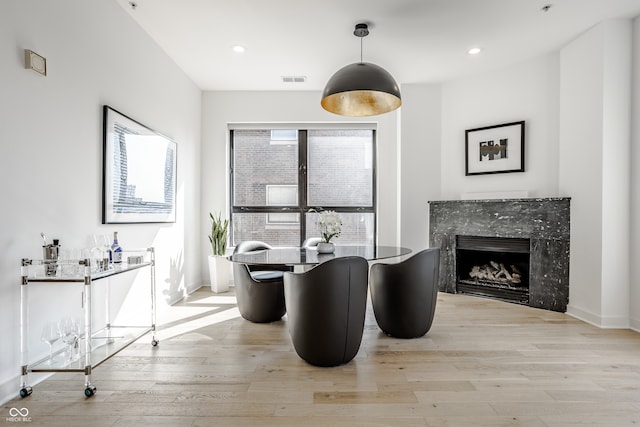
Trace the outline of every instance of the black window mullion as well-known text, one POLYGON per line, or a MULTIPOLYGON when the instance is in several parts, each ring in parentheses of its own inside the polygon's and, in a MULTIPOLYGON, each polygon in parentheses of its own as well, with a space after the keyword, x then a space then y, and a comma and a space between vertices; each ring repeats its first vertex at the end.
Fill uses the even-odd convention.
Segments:
MULTIPOLYGON (((232 218, 233 218, 235 198, 234 181, 234 131, 235 130, 231 129, 229 135, 230 139, 230 143, 229 147, 230 151, 229 156, 229 196, 230 200, 229 207, 229 213, 228 217, 231 223, 232 218)), ((228 241, 230 245, 233 245, 234 240, 233 231, 233 227, 230 223, 228 230, 228 241)))
POLYGON ((307 203, 307 130, 298 130, 298 172, 299 170, 298 179, 298 206, 300 213, 300 246, 304 242, 306 234, 306 211, 308 210, 307 203))
POLYGON ((373 227, 374 244, 377 244, 377 237, 378 239, 377 230, 377 168, 377 130, 373 130, 372 135, 372 176, 372 184, 373 188, 372 197, 373 227))

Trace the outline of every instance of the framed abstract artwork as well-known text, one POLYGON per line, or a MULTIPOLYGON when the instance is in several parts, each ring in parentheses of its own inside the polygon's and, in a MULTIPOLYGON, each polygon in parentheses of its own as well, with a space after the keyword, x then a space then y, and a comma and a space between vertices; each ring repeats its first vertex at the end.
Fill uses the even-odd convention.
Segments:
POLYGON ((524 172, 525 148, 525 121, 515 122, 466 130, 465 135, 465 176, 473 175, 518 172, 524 172))
POLYGON ((176 221, 176 187, 177 145, 174 141, 110 107, 105 105, 103 111, 104 120, 103 139, 103 211, 102 224, 129 223, 160 223, 176 221))

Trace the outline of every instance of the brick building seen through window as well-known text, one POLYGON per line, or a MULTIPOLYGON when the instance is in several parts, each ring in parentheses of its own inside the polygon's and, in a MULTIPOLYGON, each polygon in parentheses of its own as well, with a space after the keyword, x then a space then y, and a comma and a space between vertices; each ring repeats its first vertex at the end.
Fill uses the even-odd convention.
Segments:
POLYGON ((233 129, 231 135, 231 245, 246 240, 260 240, 275 246, 299 246, 305 238, 319 236, 315 224, 315 214, 309 210, 334 210, 340 213, 343 223, 342 235, 335 240, 335 244, 374 244, 376 235, 375 224, 375 131, 371 129, 297 129, 293 130, 247 129, 233 129))

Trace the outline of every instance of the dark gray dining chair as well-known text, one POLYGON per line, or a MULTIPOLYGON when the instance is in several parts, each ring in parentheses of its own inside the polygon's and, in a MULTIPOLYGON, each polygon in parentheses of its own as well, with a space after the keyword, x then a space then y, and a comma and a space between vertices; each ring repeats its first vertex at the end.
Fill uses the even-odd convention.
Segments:
POLYGON ((317 246, 322 240, 320 237, 312 237, 305 239, 305 240, 302 245, 303 248, 316 248, 317 246))
MULTIPOLYGON (((285 271, 291 271, 291 268, 286 266, 278 267, 271 266, 267 267, 253 266, 240 263, 233 263, 235 292, 238 308, 242 317, 247 320, 257 323, 266 323, 280 320, 285 313, 285 309, 283 275, 285 271)), ((234 253, 241 253, 273 248, 269 244, 258 241, 243 241, 236 246, 234 253)))
POLYGON ((385 334, 399 338, 415 338, 423 336, 428 332, 432 325, 437 301, 440 252, 439 248, 429 248, 421 251, 409 258, 396 264, 386 264, 380 263, 372 265, 370 272, 370 288, 371 300, 375 317, 378 325, 385 334))
POLYGON ((289 333, 296 353, 309 364, 323 367, 338 366, 349 362, 356 356, 361 344, 364 328, 368 282, 368 262, 362 257, 340 257, 328 260, 308 271, 301 273, 286 272, 284 276, 285 298, 289 333))

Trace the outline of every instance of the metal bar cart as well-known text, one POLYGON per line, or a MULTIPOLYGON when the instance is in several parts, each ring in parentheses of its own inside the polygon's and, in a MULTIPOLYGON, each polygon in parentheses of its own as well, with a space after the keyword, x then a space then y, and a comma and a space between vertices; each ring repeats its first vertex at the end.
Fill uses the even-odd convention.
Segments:
MULTIPOLYGON (((155 252, 153 247, 145 249, 122 251, 127 252, 145 253, 144 257, 130 257, 135 261, 131 263, 114 264, 103 270, 92 268, 91 259, 67 260, 56 260, 56 266, 52 268, 50 260, 22 259, 21 276, 21 317, 20 321, 21 381, 20 396, 24 398, 32 393, 32 388, 28 382, 28 373, 33 372, 81 372, 85 375, 84 393, 87 398, 96 394, 96 388, 91 381, 92 369, 96 367, 147 333, 151 331, 151 345, 155 347, 159 342, 156 336, 156 325, 155 252), (59 357, 60 350, 53 355, 30 364, 28 354, 29 332, 29 319, 28 284, 34 282, 74 282, 83 284, 83 308, 84 326, 79 342, 83 342, 83 354, 76 361, 59 357), (92 282, 146 267, 150 268, 150 281, 151 317, 149 325, 137 326, 116 326, 111 324, 109 313, 109 290, 110 286, 106 286, 106 325, 102 328, 93 332, 91 310, 92 282), (46 274, 35 274, 38 265, 43 265, 46 274), (75 272, 70 272, 65 266, 75 268, 75 272)), ((123 255, 123 261, 128 260, 123 255)))

